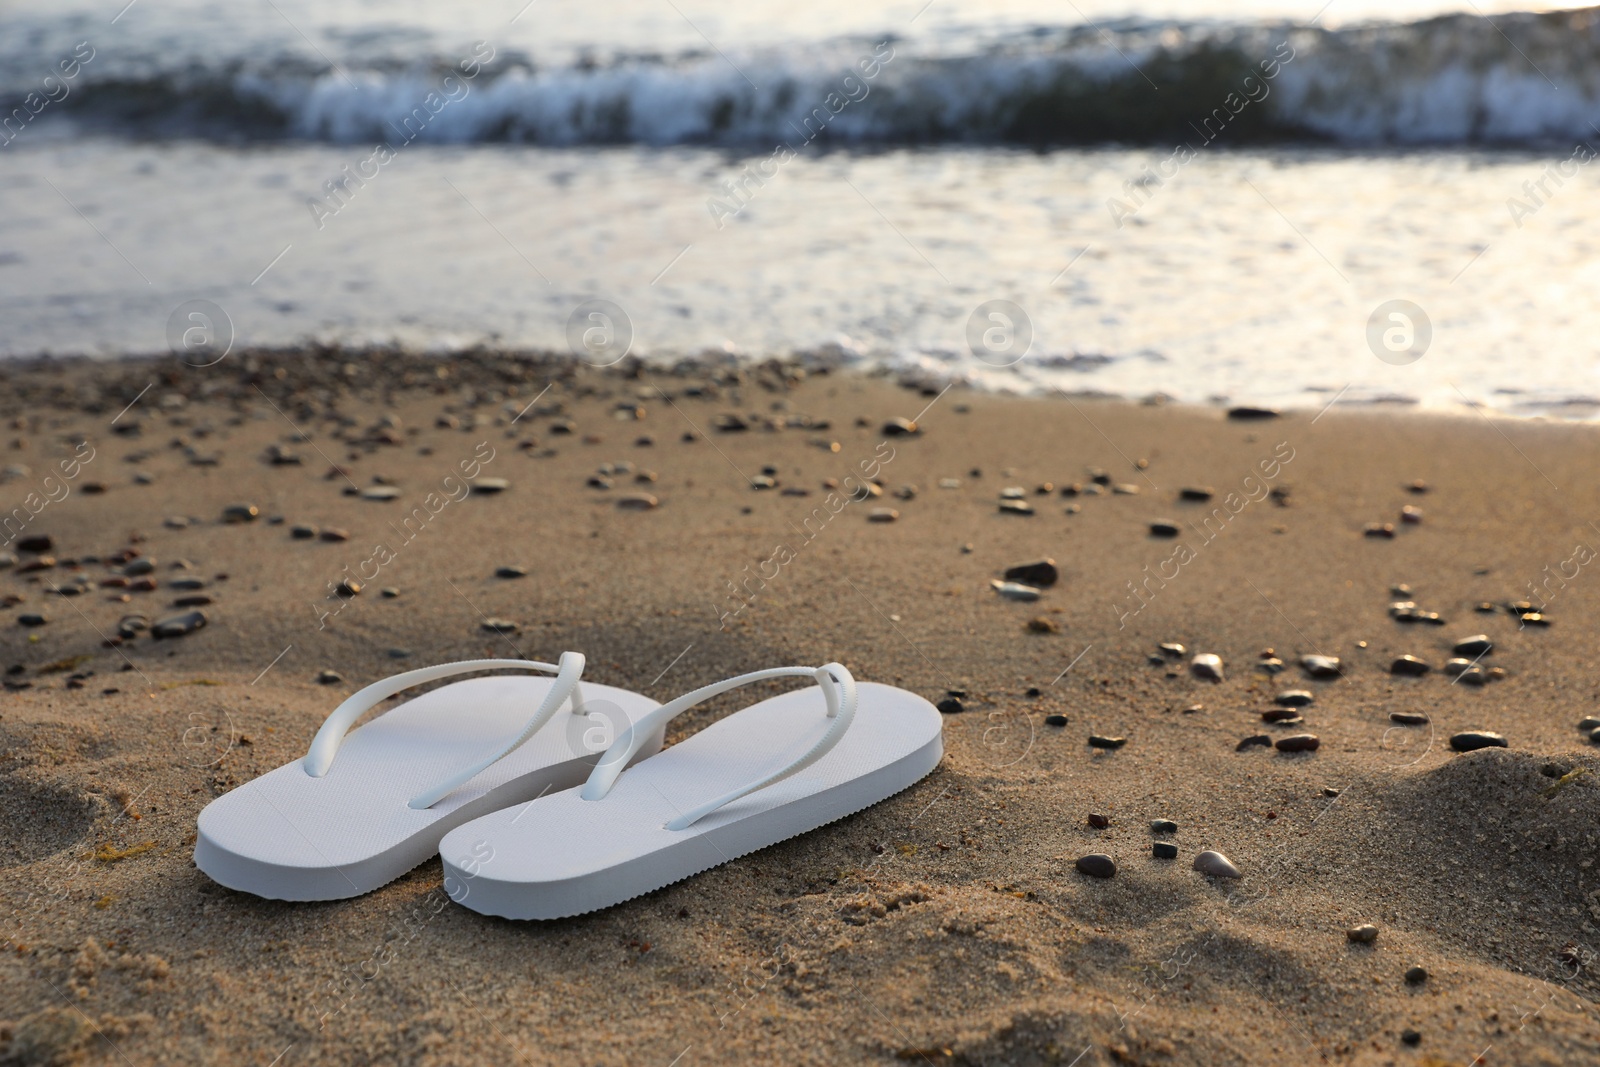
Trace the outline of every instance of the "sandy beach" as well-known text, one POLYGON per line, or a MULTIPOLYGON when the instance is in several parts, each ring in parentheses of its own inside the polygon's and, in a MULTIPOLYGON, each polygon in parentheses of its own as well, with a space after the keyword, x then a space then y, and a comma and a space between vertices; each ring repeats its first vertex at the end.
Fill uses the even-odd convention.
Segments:
MULTIPOLYGON (((563 360, 476 353, 450 360, 320 351, 234 355, 206 370, 168 362, 17 363, 1 401, 4 683, 0 707, 0 1058, 15 1063, 796 1064, 1571 1064, 1600 1061, 1600 888, 1594 865, 1600 760, 1578 725, 1597 712, 1594 427, 1352 408, 1234 420, 1221 409, 918 389, 891 380, 783 366, 591 370, 563 360), (191 863, 197 813, 214 797, 303 754, 319 722, 351 691, 400 670, 479 655, 553 658, 571 648, 588 655, 587 677, 663 700, 743 670, 831 661, 946 704, 944 763, 917 786, 860 814, 602 913, 546 924, 486 919, 447 900, 437 858, 366 897, 323 904, 272 903, 216 886, 191 863), (1060 572, 1036 602, 1009 600, 991 587, 1009 566, 1046 559, 1060 572), (1494 646, 1465 677, 1445 672, 1457 643, 1481 634, 1494 646), (1214 879, 1191 868, 1202 849, 1223 852, 1244 877, 1214 879), (1469 730, 1502 734, 1507 745, 1457 753, 1450 739, 1469 730), (1087 877, 1075 862, 1097 852, 1116 861, 1113 878, 1087 877), (1303 655, 1339 657, 1342 675, 1308 678, 1303 655), (1194 655, 1220 656, 1222 681, 1196 676, 1194 655), (1425 661, 1425 675, 1390 673, 1402 654, 1425 661), (1274 712, 1288 690, 1312 693, 1308 706, 1274 712), (1544 610, 1527 623, 1506 606, 1523 600, 1544 610), (1269 747, 1310 733, 1314 752, 1269 747), (999 506, 1012 487, 1032 514, 999 506)), ((743 706, 735 694, 674 722, 668 744, 743 706)))

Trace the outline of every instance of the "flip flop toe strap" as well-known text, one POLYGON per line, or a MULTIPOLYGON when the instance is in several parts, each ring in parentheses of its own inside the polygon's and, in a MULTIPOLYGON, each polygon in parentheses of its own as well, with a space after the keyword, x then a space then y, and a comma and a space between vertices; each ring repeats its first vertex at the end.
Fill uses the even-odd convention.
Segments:
POLYGON ((579 794, 584 800, 598 801, 607 795, 624 769, 652 735, 662 730, 671 719, 705 700, 749 683, 783 677, 812 677, 822 690, 830 723, 823 736, 795 760, 780 769, 682 813, 666 824, 668 830, 684 830, 715 810, 742 797, 783 780, 810 767, 830 751, 849 728, 857 709, 857 691, 853 675, 838 662, 818 667, 792 667, 768 669, 734 677, 687 693, 641 717, 604 753, 579 794))

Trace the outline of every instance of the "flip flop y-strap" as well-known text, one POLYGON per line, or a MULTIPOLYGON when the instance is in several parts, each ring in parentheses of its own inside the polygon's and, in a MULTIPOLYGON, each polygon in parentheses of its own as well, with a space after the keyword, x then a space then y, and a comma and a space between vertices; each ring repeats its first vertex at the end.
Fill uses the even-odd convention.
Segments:
MULTIPOLYGON (((581 653, 563 652, 559 664, 528 660, 498 659, 472 660, 436 665, 397 675, 364 687, 345 700, 324 720, 301 763, 308 777, 326 776, 350 727, 364 713, 386 699, 406 689, 451 676, 493 669, 515 669, 557 674, 547 694, 521 732, 496 751, 409 800, 408 807, 425 810, 488 767, 519 748, 545 725, 570 695, 575 713, 584 701, 578 684, 587 660, 581 653)), ((641 748, 650 734, 639 735, 641 748)))
POLYGON ((812 677, 822 689, 831 723, 821 738, 809 749, 785 767, 695 807, 665 824, 667 830, 684 830, 708 814, 740 798, 785 779, 813 765, 836 745, 852 723, 858 703, 855 679, 845 667, 837 662, 818 667, 798 666, 757 671, 721 681, 684 694, 639 718, 602 756, 579 793, 584 801, 602 800, 637 753, 676 716, 711 697, 754 682, 783 677, 812 677))

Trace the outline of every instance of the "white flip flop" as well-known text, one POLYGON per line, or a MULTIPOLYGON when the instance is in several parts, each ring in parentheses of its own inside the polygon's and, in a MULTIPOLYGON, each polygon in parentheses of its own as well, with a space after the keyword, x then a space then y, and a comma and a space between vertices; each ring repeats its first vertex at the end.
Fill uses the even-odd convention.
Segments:
POLYGON ((305 757, 275 769, 212 801, 200 814, 194 857, 197 866, 220 885, 270 899, 304 901, 350 898, 376 889, 435 855, 444 833, 480 815, 581 783, 619 734, 639 738, 639 759, 660 749, 661 729, 632 730, 658 703, 637 693, 579 681, 586 659, 569 651, 558 664, 508 659, 461 661, 410 671, 364 687, 339 705, 318 730, 305 757), (381 701, 411 687, 460 674, 501 669, 549 672, 555 679, 499 675, 458 681, 403 703, 346 735, 354 721, 381 701), (570 697, 571 711, 556 715, 570 697))
POLYGON ((479 913, 515 919, 555 919, 609 907, 855 813, 904 790, 931 772, 942 758, 941 715, 928 701, 907 691, 881 684, 857 684, 843 665, 832 663, 820 668, 790 667, 753 672, 689 692, 638 719, 603 756, 583 786, 481 817, 449 832, 439 846, 449 895, 479 913), (784 677, 812 677, 820 688, 788 692, 747 707, 622 772, 673 717, 708 698, 751 682, 784 677))

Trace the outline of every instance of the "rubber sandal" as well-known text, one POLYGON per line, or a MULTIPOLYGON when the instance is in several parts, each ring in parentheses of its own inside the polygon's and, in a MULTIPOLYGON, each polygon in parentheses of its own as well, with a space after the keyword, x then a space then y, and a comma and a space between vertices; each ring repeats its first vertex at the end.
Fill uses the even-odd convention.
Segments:
POLYGON ((661 729, 632 732, 632 726, 660 705, 638 693, 579 681, 586 661, 570 651, 557 664, 509 659, 461 661, 410 671, 362 688, 337 707, 319 729, 305 757, 275 769, 212 801, 199 815, 195 864, 220 885, 270 899, 302 901, 350 898, 377 889, 435 855, 441 838, 451 829, 487 813, 581 783, 620 734, 639 739, 636 756, 642 759, 660 748, 661 729), (506 669, 554 673, 556 678, 496 675, 458 681, 410 699, 351 732, 353 722, 386 698, 417 685, 471 672, 506 669))
POLYGON ((844 667, 833 662, 821 668, 795 667, 756 671, 687 693, 639 718, 602 757, 582 787, 546 795, 520 807, 494 812, 450 831, 440 845, 447 891, 456 902, 480 913, 514 919, 555 919, 606 908, 850 815, 906 789, 931 772, 942 758, 941 715, 927 700, 889 685, 856 682, 844 667), (813 677, 819 687, 785 693, 759 702, 630 767, 635 758, 672 718, 703 700, 752 682, 785 677, 813 677), (775 753, 802 753, 774 770, 775 753))

